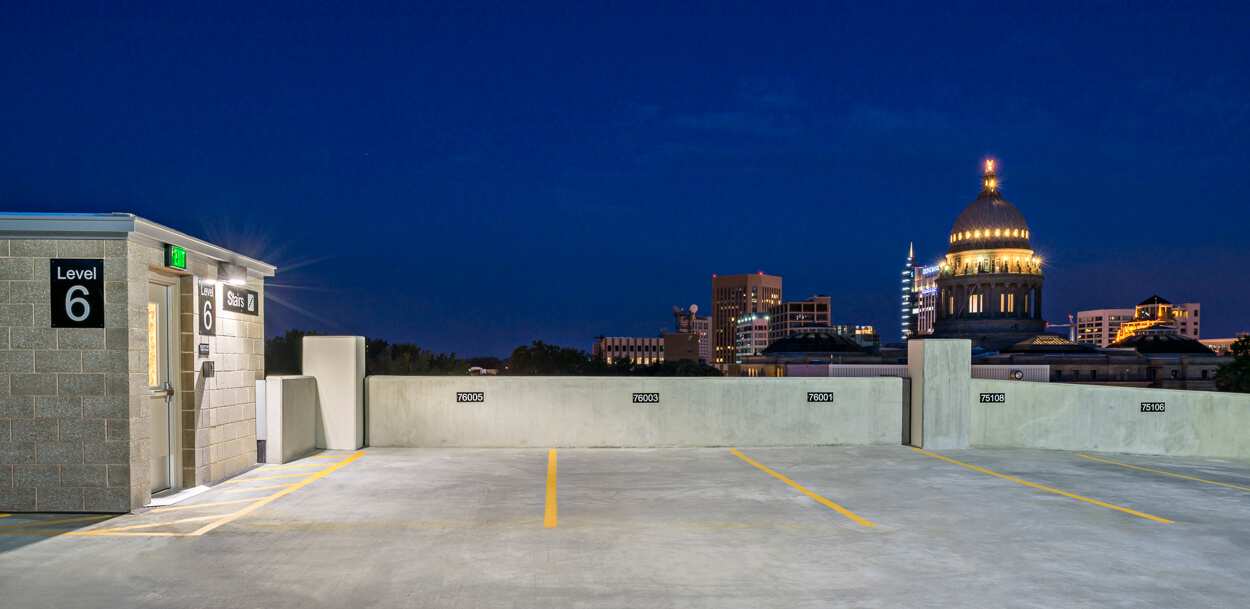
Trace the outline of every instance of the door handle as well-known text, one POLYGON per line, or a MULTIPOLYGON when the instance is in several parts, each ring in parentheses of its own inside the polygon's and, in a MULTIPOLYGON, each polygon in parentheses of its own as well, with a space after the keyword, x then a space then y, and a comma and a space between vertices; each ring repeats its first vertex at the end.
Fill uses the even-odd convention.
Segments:
POLYGON ((150 389, 149 394, 150 397, 157 397, 164 396, 168 400, 172 399, 174 392, 172 385, 172 383, 167 381, 164 386, 158 389, 150 389))

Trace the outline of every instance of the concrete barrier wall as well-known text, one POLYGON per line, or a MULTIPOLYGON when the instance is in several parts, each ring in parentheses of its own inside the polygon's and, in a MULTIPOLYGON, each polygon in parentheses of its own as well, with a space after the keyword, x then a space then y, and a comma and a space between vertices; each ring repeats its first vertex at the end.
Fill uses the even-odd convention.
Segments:
POLYGON ((266 379, 266 401, 264 405, 266 413, 268 436, 265 445, 265 462, 271 464, 288 463, 316 450, 317 392, 316 378, 309 376, 271 376, 266 379))
POLYGON ((1207 392, 972 379, 972 409, 971 444, 978 447, 1013 447, 1042 449, 1224 458, 1250 460, 1250 442, 1245 442, 1245 430, 1250 429, 1250 395, 1207 392), (1142 412, 1142 403, 1164 403, 1164 412, 1142 412), (1003 403, 981 402, 981 393, 1005 395, 1003 403))
POLYGON ((649 378, 621 377, 370 377, 366 380, 369 437, 371 446, 438 447, 509 447, 746 446, 901 444, 900 424, 906 404, 903 378, 649 378), (633 403, 633 393, 659 393, 659 403, 633 403), (808 402, 808 392, 832 392, 832 402, 808 402), (457 402, 457 392, 482 393, 482 402, 457 402))

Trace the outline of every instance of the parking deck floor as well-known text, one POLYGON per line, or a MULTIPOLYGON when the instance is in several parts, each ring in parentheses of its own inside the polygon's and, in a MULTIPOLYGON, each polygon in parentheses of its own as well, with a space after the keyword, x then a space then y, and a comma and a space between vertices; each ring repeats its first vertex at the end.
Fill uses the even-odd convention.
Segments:
POLYGON ((688 607, 1244 607, 1250 595, 1250 464, 1226 461, 1021 450, 920 451, 904 447, 809 447, 801 448, 611 449, 367 449, 358 453, 325 453, 280 468, 265 466, 170 508, 114 517, 54 514, 12 514, 0 518, 0 606, 9 607, 688 607))

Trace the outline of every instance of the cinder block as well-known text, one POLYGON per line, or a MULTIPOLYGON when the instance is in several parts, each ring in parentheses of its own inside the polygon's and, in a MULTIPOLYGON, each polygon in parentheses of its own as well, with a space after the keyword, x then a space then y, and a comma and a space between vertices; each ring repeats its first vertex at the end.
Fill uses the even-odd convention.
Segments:
POLYGON ((0 418, 30 418, 34 416, 34 398, 29 396, 4 396, 0 398, 0 418))
POLYGON ((130 476, 130 465, 107 465, 107 484, 111 487, 125 487, 129 486, 130 476))
POLYGON ((103 328, 59 328, 58 333, 58 349, 105 349, 105 332, 103 328))
POLYGON ((80 398, 82 402, 82 417, 87 418, 129 418, 129 404, 130 398, 126 396, 93 396, 80 398))
POLYGON ((128 375, 122 374, 105 374, 106 390, 107 396, 131 396, 128 375))
POLYGON ((84 511, 83 494, 83 488, 37 488, 37 494, 36 509, 40 511, 84 511))
POLYGON ((51 305, 37 303, 33 305, 34 316, 32 326, 40 328, 51 328, 51 305))
MULTIPOLYGON (((107 259, 119 259, 127 257, 127 241, 119 239, 113 240, 104 240, 105 248, 106 267, 114 261, 107 259)), ((115 264, 124 268, 124 261, 119 261, 115 264)))
POLYGON ((75 373, 82 372, 82 352, 77 350, 53 351, 41 350, 43 351, 34 351, 34 370, 40 372, 54 372, 75 373))
POLYGON ((128 442, 90 442, 82 445, 85 449, 85 463, 92 464, 123 464, 131 462, 128 442))
POLYGON ((40 396, 34 398, 35 404, 35 414, 36 418, 58 419, 63 418, 67 419, 83 417, 83 398, 74 396, 40 396))
POLYGON ((0 488, 4 488, 12 486, 12 466, 4 465, 0 467, 0 488))
MULTIPOLYGON (((106 440, 112 442, 125 442, 131 440, 131 427, 135 422, 144 421, 144 419, 109 419, 107 422, 107 431, 106 440)), ((148 427, 145 423, 143 426, 148 427)))
POLYGON ((9 302, 9 291, 8 286, 10 282, 6 281, 0 281, 0 303, 5 303, 9 302))
POLYGON ((104 258, 106 254, 105 241, 96 239, 88 240, 72 239, 56 241, 57 251, 57 256, 65 258, 104 258))
POLYGON ((9 419, 0 419, 0 442, 6 442, 11 441, 11 423, 9 419))
POLYGON ((87 488, 83 490, 84 496, 84 510, 91 512, 103 512, 122 513, 131 511, 129 488, 87 488))
POLYGON ((10 331, 10 349, 57 349, 56 329, 41 327, 25 328, 13 327, 10 331))
POLYGON ((75 442, 36 442, 37 463, 44 464, 83 464, 83 444, 75 442))
MULTIPOLYGON (((82 356, 82 372, 91 373, 119 373, 128 372, 127 351, 115 350, 105 350, 103 351, 83 351, 82 356)), ((140 353, 140 356, 146 358, 146 353, 140 353)))
POLYGON ((57 256, 56 251, 56 244, 55 240, 47 239, 13 239, 10 244, 11 256, 16 258, 21 257, 25 257, 29 258, 36 257, 52 258, 57 256))
POLYGON ((130 319, 127 305, 105 303, 105 327, 129 327, 137 329, 142 328, 142 331, 145 336, 145 345, 146 343, 146 323, 141 326, 130 326, 130 319))
POLYGON ((42 303, 48 303, 50 300, 50 282, 45 277, 44 280, 22 281, 18 281, 10 282, 9 287, 10 292, 9 297, 9 302, 14 304, 23 303, 31 304, 42 303))
POLYGON ((60 423, 60 442, 101 442, 106 440, 106 425, 104 419, 62 419, 60 423))
POLYGON ((0 464, 31 464, 35 463, 35 443, 31 442, 0 442, 0 464))
POLYGON ((7 350, 5 351, 0 351, 0 373, 29 373, 34 372, 34 351, 28 350, 7 350))
POLYGON ((31 304, 4 304, 0 306, 0 326, 14 327, 27 326, 31 326, 33 322, 33 312, 31 304))
POLYGON ((105 302, 109 304, 115 304, 126 305, 128 302, 128 283, 124 281, 107 281, 105 284, 105 302))
POLYGON ((36 492, 34 488, 0 488, 0 510, 11 511, 36 511, 36 492))
POLYGON ((63 396, 105 396, 106 388, 105 378, 103 374, 59 374, 59 393, 63 396))
MULTIPOLYGON (((32 260, 28 258, 0 258, 0 280, 29 280, 33 279, 32 267, 33 269, 32 260)), ((47 268, 44 273, 48 273, 47 268)))
POLYGON ((12 434, 13 441, 22 442, 55 442, 58 438, 58 419, 13 419, 12 434))
POLYGON ((23 487, 52 487, 61 486, 60 465, 18 465, 13 467, 13 478, 14 486, 23 487))
POLYGON ((61 471, 60 485, 68 487, 100 487, 107 486, 108 474, 107 475, 108 466, 102 465, 60 465, 61 471))
POLYGON ((151 500, 150 482, 146 484, 135 484, 129 487, 130 508, 133 509, 147 505, 151 500))
POLYGON ((12 385, 11 390, 13 395, 39 395, 50 396, 57 395, 57 374, 12 374, 11 379, 12 385))
POLYGON ((129 328, 105 328, 105 348, 111 350, 126 350, 130 348, 129 342, 129 328))

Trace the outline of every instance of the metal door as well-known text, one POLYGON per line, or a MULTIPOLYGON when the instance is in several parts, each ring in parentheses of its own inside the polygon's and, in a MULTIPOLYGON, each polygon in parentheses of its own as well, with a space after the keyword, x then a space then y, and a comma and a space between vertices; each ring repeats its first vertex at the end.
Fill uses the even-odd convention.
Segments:
POLYGON ((153 493, 174 487, 176 422, 174 379, 173 338, 173 286, 150 282, 149 287, 148 316, 148 380, 150 400, 149 407, 151 427, 151 488, 153 493))

